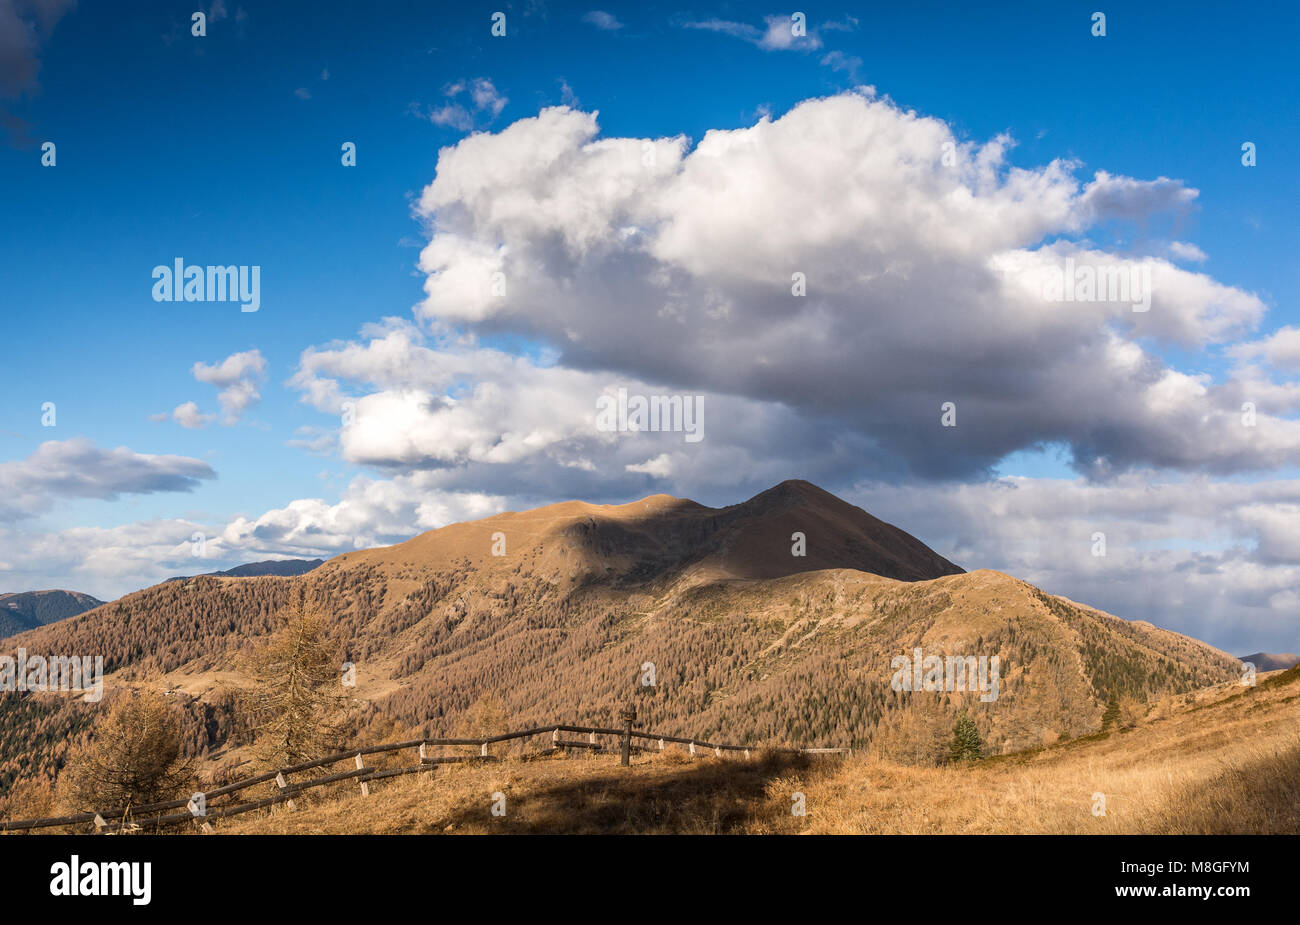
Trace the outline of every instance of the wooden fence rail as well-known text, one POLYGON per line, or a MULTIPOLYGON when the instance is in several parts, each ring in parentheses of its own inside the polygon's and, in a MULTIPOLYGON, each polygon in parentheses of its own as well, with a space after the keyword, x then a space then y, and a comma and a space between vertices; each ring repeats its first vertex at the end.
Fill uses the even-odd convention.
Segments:
MULTIPOLYGON (((697 738, 673 736, 633 729, 553 724, 481 738, 429 738, 382 744, 353 749, 257 775, 182 799, 55 817, 0 822, 0 833, 32 830, 94 823, 98 832, 115 828, 117 820, 133 829, 199 822, 209 832, 211 821, 283 803, 293 806, 293 797, 315 787, 352 779, 360 781, 363 794, 369 795, 369 782, 433 769, 442 764, 497 760, 490 752, 490 745, 548 734, 552 735, 552 747, 541 754, 571 748, 604 749, 595 739, 599 735, 619 737, 626 750, 632 738, 657 742, 661 752, 667 743, 686 745, 693 756, 699 748, 711 750, 720 758, 723 751, 742 752, 747 759, 759 746, 713 743, 697 738), (413 748, 418 749, 418 765, 381 769, 364 765, 364 756, 395 752, 413 748), (271 797, 208 809, 207 802, 265 783, 275 783, 278 789, 271 797), (346 761, 355 760, 356 768, 303 781, 290 782, 287 777, 346 761), (478 746, 478 755, 427 755, 429 747, 478 746), (587 742, 560 739, 561 733, 586 734, 587 742), (196 798, 202 796, 203 811, 192 808, 196 798), (185 812, 168 812, 185 807, 185 812)), ((769 750, 809 754, 852 754, 850 748, 778 748, 769 750)))

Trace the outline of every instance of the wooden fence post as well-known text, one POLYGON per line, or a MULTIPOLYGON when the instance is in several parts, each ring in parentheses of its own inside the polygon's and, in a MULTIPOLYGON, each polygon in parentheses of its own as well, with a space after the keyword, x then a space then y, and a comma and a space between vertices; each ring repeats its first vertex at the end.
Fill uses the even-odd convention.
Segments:
POLYGON ((689 742, 689 754, 694 757, 696 753, 696 749, 694 741, 689 742))
POLYGON ((485 740, 481 745, 480 757, 489 757, 489 748, 488 744, 485 740))
MULTIPOLYGON (((360 781, 361 792, 363 796, 370 796, 370 790, 368 782, 364 780, 360 781)), ((359 770, 365 768, 363 756, 358 752, 355 759, 356 768, 359 770)))
MULTIPOLYGON (((280 791, 284 791, 288 788, 288 784, 283 772, 277 771, 275 782, 280 791)), ((293 799, 291 798, 286 801, 286 807, 287 811, 292 812, 296 810, 296 805, 293 799)))
POLYGON ((620 717, 625 724, 623 734, 621 738, 620 757, 621 766, 629 766, 630 762, 631 735, 633 724, 636 718, 636 709, 629 705, 620 712, 620 717))

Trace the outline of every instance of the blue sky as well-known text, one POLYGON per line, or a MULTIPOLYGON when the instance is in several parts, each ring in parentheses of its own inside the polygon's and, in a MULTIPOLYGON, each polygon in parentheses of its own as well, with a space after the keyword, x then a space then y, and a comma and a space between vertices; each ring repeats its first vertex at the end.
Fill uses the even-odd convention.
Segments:
MULTIPOLYGON (((1125 258, 1167 257, 1170 241, 1193 245, 1205 256, 1178 265, 1254 300, 1237 332, 1198 340, 1138 330, 1130 339, 1158 363, 1224 388, 1218 410, 1236 405, 1234 349, 1297 325, 1296 69, 1291 44, 1300 15, 1292 4, 1223 6, 1152 3, 1108 6, 1105 37, 1090 34, 1093 3, 1029 3, 803 7, 810 35, 785 47, 765 39, 771 16, 787 22, 792 11, 725 3, 698 7, 553 4, 351 5, 227 3, 208 8, 207 36, 190 35, 190 8, 172 3, 81 4, 45 21, 27 3, 0 2, 0 22, 22 21, 30 31, 3 54, 39 69, 34 81, 6 76, 0 92, 8 132, 0 151, 6 388, 0 391, 0 465, 10 464, 9 483, 34 497, 0 526, 0 591, 59 584, 107 597, 193 567, 181 538, 198 528, 212 536, 309 498, 331 509, 362 484, 401 485, 379 514, 348 509, 346 530, 306 525, 289 540, 270 526, 215 543, 211 568, 271 555, 332 554, 359 542, 389 542, 449 520, 576 496, 614 503, 659 490, 730 504, 781 477, 806 476, 912 531, 968 567, 995 566, 1115 612, 1193 631, 1220 644, 1295 649, 1295 500, 1286 490, 1298 459, 1289 441, 1293 374, 1283 361, 1259 374, 1278 388, 1275 449, 1256 460, 1147 445, 1133 419, 1080 430, 976 418, 991 442, 936 467, 943 450, 898 436, 894 410, 833 409, 813 427, 836 383, 837 361, 823 361, 819 383, 794 370, 763 380, 737 368, 650 359, 560 336, 562 321, 522 310, 483 317, 430 302, 420 256, 444 215, 416 205, 435 177, 457 177, 438 157, 476 131, 497 134, 551 106, 598 114, 599 139, 685 139, 687 154, 712 130, 741 130, 782 117, 803 102, 870 91, 904 127, 909 109, 976 147, 1011 136, 999 177, 1065 160, 1081 187, 1101 172, 1150 184, 1166 177, 1197 193, 1185 209, 1148 208, 1141 195, 1119 188, 1083 222, 1006 246, 1019 251, 1062 240, 1125 258), (459 388, 473 390, 484 362, 524 357, 533 371, 549 367, 750 402, 726 418, 752 424, 728 451, 773 459, 724 479, 720 455, 703 468, 573 452, 564 473, 598 472, 587 481, 549 472, 559 449, 538 460, 470 448, 446 458, 339 441, 337 408, 291 385, 304 350, 365 349, 382 318, 403 319, 398 339, 424 357, 462 336, 459 388), (975 510, 998 477, 1024 479, 1039 537, 1088 528, 1094 510, 1134 558, 1111 576, 1044 547, 990 534, 974 513, 959 516, 958 494, 975 510), (74 489, 38 473, 42 443, 69 440, 206 463, 216 478, 179 463, 187 491, 127 479, 119 489, 74 489), (152 301, 151 269, 173 260, 261 266, 261 307, 152 301), (158 417, 189 401, 216 415, 218 386, 196 381, 192 368, 256 349, 266 367, 238 421, 188 428, 158 417), (1151 497, 1155 483, 1205 499, 1219 486, 1242 485, 1227 532, 1211 508, 1185 518, 1178 502, 1134 515, 1120 487, 1151 497), (1149 601, 1149 576, 1177 569, 1217 575, 1212 616, 1149 601), (782 456, 753 434, 779 431, 794 408, 806 452, 782 456), (1085 445, 1117 460, 1103 476, 1070 455, 1085 445), (104 565, 102 550, 140 545, 121 569, 104 565), (340 144, 357 144, 357 167, 340 165, 340 144), (57 167, 41 166, 42 142, 57 143, 57 167), (57 426, 40 427, 45 401, 57 403, 57 426), (1257 166, 1242 166, 1241 143, 1256 144, 1257 166), (506 36, 489 34, 495 10, 506 13, 506 36), (1269 574, 1241 598, 1242 575, 1269 574), (1097 503, 1064 501, 1067 483, 1097 503), (421 512, 414 491, 435 500, 421 512)), ((353 399, 411 389, 413 385, 328 371, 353 399)), ((483 221, 456 234, 527 250, 511 229, 483 221)), ((1000 360, 971 355, 969 384, 984 383, 1000 360)), ((910 366, 943 362, 921 349, 910 366)))

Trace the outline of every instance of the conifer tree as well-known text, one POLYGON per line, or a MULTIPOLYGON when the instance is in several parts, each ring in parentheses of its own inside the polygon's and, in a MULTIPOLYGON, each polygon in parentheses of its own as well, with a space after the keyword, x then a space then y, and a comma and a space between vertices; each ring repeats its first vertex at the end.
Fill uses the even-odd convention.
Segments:
POLYGON ((1117 723, 1120 717, 1120 703, 1118 695, 1114 689, 1112 689, 1102 718, 1102 731, 1106 731, 1117 723))
POLYGON ((346 698, 341 695, 341 659, 323 616, 306 605, 304 591, 300 588, 294 605, 281 626, 253 655, 253 665, 258 681, 256 700, 258 722, 255 749, 259 759, 269 768, 279 768, 319 758, 341 747, 342 712, 346 698))
POLYGON ((976 726, 974 722, 967 713, 962 713, 958 718, 954 727, 953 737, 950 747, 950 760, 955 761, 970 761, 983 759, 983 743, 976 726))
POLYGON ((182 756, 182 735, 178 716, 164 697, 156 694, 132 692, 118 698, 95 726, 90 743, 74 752, 61 783, 65 801, 80 811, 104 811, 160 802, 185 795, 194 778, 194 762, 182 756))

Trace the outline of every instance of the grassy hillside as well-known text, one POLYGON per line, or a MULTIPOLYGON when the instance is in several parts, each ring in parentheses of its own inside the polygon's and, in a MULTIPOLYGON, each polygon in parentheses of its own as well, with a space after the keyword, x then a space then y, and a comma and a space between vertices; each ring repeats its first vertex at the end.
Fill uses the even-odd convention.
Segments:
POLYGON ((371 797, 362 797, 355 786, 341 785, 334 793, 301 801, 298 811, 240 817, 218 825, 218 833, 418 833, 435 834, 544 833, 1083 834, 1300 834, 1300 669, 1248 689, 1232 683, 1153 704, 1153 714, 1136 726, 966 766, 918 769, 867 754, 848 759, 762 754, 749 761, 701 754, 692 760, 679 750, 636 756, 632 768, 619 768, 615 756, 507 760, 499 764, 451 767, 375 785, 371 797), (488 811, 495 792, 506 796, 506 816, 494 817, 488 811), (807 815, 793 816, 794 794, 804 793, 807 815))

